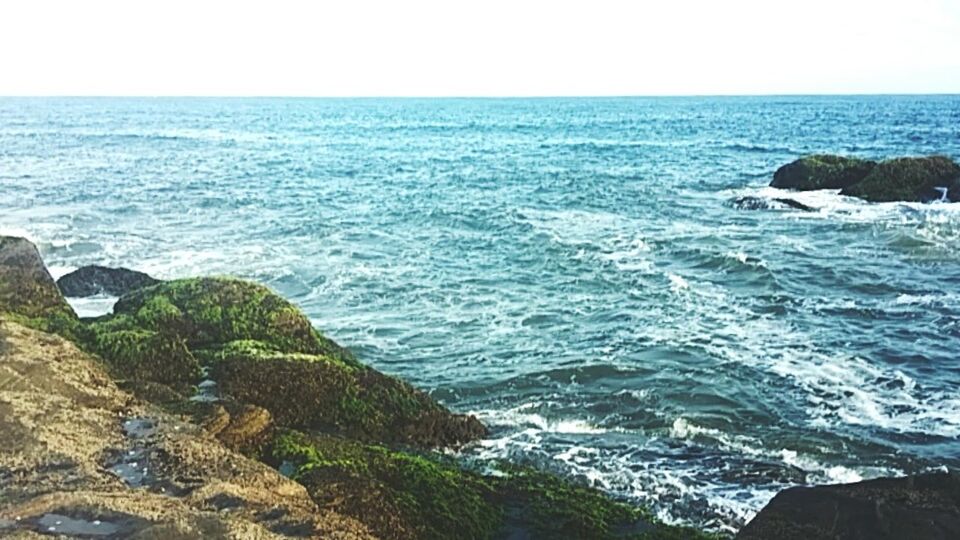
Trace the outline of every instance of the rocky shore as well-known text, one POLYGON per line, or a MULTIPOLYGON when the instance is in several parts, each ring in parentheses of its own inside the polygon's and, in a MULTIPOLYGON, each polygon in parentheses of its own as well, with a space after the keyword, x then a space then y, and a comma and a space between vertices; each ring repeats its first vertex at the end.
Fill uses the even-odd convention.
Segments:
POLYGON ((98 269, 70 278, 79 292, 124 292, 110 316, 79 319, 44 266, 36 247, 22 238, 0 237, 0 441, 0 536, 14 538, 65 537, 182 538, 383 538, 387 539, 502 538, 708 538, 710 534, 658 522, 648 511, 616 501, 592 488, 539 471, 507 463, 489 463, 482 471, 464 465, 440 450, 460 447, 484 436, 487 430, 476 418, 451 412, 419 389, 362 364, 352 353, 314 329, 301 310, 261 285, 230 278, 199 278, 164 282, 98 269))

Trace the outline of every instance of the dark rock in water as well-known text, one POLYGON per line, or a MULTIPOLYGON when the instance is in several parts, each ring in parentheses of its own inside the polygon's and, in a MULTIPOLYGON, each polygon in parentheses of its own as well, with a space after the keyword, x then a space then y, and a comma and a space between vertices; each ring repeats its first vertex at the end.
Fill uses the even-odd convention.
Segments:
POLYGON ((791 540, 842 540, 846 539, 881 540, 943 540, 960 538, 960 476, 950 473, 939 473, 900 478, 880 479, 850 484, 788 489, 778 494, 736 537, 742 540, 764 539, 791 540))
POLYGON ((786 198, 780 198, 766 199, 761 197, 751 196, 736 197, 731 203, 734 208, 745 210, 758 210, 781 209, 787 207, 804 211, 816 211, 816 209, 792 199, 786 198))
POLYGON ((120 296, 129 292, 156 284, 161 282, 144 273, 124 268, 112 268, 95 265, 82 267, 61 277, 56 283, 64 295, 68 297, 86 297, 101 294, 120 296))
POLYGON ((816 208, 809 206, 789 198, 775 198, 774 200, 791 208, 809 212, 816 211, 816 208))
POLYGON ((841 194, 857 197, 874 202, 904 201, 911 202, 928 202, 937 200, 960 201, 960 165, 945 156, 933 156, 914 158, 902 158, 885 161, 876 166, 863 180, 844 189, 841 194))
POLYGON ((802 190, 839 189, 846 188, 864 179, 873 169, 876 165, 874 161, 831 155, 815 155, 802 158, 781 167, 775 172, 773 180, 770 185, 777 188, 802 190))
POLYGON ((77 316, 61 294, 44 264, 36 247, 26 239, 14 237, 0 236, 0 313, 16 318, 20 322, 34 328, 69 335, 77 322, 77 316))

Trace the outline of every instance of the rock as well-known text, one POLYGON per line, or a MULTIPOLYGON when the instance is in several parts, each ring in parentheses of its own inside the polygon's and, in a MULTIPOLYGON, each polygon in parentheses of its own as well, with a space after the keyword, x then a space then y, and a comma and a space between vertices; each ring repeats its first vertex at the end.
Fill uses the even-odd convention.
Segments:
POLYGON ((260 456, 262 449, 272 441, 274 433, 274 424, 272 416, 269 411, 261 407, 250 405, 245 405, 234 409, 230 414, 229 421, 217 434, 217 438, 227 447, 248 456, 260 456))
POLYGON ((868 175, 859 182, 844 188, 840 194, 857 197, 873 202, 905 201, 910 202, 928 202, 938 200, 955 202, 960 201, 960 166, 949 158, 940 156, 930 157, 902 158, 885 161, 876 166, 868 175))
POLYGON ((62 293, 68 297, 87 297, 102 294, 114 296, 120 296, 129 292, 157 284, 159 281, 144 273, 124 268, 112 268, 95 265, 88 265, 80 268, 61 277, 56 282, 62 293))
POLYGON ((849 484, 791 488, 781 492, 736 536, 741 540, 765 539, 790 540, 866 540, 943 540, 960 538, 960 477, 953 473, 937 473, 900 478, 887 478, 849 484))
POLYGON ((201 377, 201 366, 182 338, 171 333, 137 329, 110 330, 98 327, 96 331, 89 333, 87 338, 89 347, 105 360, 113 377, 122 381, 146 381, 167 384, 191 384, 201 377))
POLYGON ((216 380, 222 393, 240 402, 256 404, 269 410, 280 426, 301 429, 317 429, 369 442, 398 443, 423 447, 456 446, 486 435, 485 427, 474 417, 453 414, 423 392, 396 378, 388 376, 370 368, 321 355, 294 354, 272 351, 266 343, 251 341, 238 341, 228 344, 210 357, 211 377, 216 380))
POLYGON ((78 321, 75 313, 63 297, 45 266, 36 247, 26 239, 6 236, 0 236, 0 313, 13 318, 28 326, 58 333, 71 334, 78 321))
POLYGON ((743 196, 732 200, 731 205, 735 208, 743 210, 765 210, 790 208, 809 212, 817 209, 792 199, 786 198, 774 198, 770 199, 754 196, 743 196))
POLYGON ((843 189, 855 184, 865 178, 876 166, 876 162, 861 159, 830 155, 812 155, 797 160, 781 167, 775 172, 771 187, 804 191, 826 189, 843 189))
POLYGON ((271 460, 276 463, 284 462, 295 466, 294 478, 303 484, 320 507, 351 516, 368 516, 364 521, 373 533, 385 539, 398 540, 464 538, 606 539, 621 538, 667 538, 696 540, 710 537, 691 529, 669 526, 659 522, 643 510, 614 500, 595 489, 578 485, 553 475, 516 466, 503 466, 492 476, 460 468, 453 462, 438 455, 420 455, 368 445, 337 437, 287 433, 278 438, 271 451, 271 460))
POLYGON ((157 332, 174 333, 183 339, 191 350, 215 347, 237 340, 256 340, 269 344, 272 349, 293 353, 322 354, 345 362, 359 365, 351 353, 314 329, 309 319, 295 306, 261 285, 233 278, 194 278, 164 282, 154 287, 135 291, 120 298, 114 308, 114 316, 103 319, 119 327, 124 326, 157 332))
POLYGON ((353 518, 317 507, 303 487, 266 466, 227 449, 202 430, 139 401, 117 388, 95 360, 58 336, 32 330, 6 319, 0 322, 0 484, 0 520, 5 524, 1 536, 26 537, 41 524, 63 527, 59 534, 85 536, 81 528, 95 525, 113 528, 114 537, 151 538, 317 538, 364 539, 373 537, 368 528, 353 518))

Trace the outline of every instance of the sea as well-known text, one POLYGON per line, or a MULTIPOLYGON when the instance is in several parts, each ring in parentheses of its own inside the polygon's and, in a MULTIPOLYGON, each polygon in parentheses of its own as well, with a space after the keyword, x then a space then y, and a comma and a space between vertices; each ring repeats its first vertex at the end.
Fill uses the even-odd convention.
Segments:
MULTIPOLYGON (((410 380, 455 411, 475 414, 491 428, 490 437, 459 452, 466 461, 509 459, 577 478, 630 502, 647 505, 664 520, 735 532, 782 488, 960 467, 960 203, 867 203, 828 191, 793 193, 767 187, 776 168, 808 153, 831 153, 872 158, 934 154, 960 158, 960 96, 443 99, 0 98, 0 232, 33 239, 56 277, 87 263, 129 267, 166 279, 203 275, 234 275, 264 283, 302 307, 319 329, 380 370, 410 380), (808 212, 774 202, 784 196, 813 208, 808 212)), ((71 299, 83 316, 110 312, 114 298, 71 299)))

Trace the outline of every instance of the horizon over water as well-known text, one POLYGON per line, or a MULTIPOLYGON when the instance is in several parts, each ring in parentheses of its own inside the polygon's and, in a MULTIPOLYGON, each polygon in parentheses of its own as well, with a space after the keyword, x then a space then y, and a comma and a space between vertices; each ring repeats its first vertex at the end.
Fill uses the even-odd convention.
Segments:
MULTIPOLYGON (((464 451, 467 459, 510 458, 580 478, 631 502, 647 504, 663 519, 734 532, 779 490, 790 485, 841 482, 960 465, 960 366, 955 362, 960 329, 960 204, 867 203, 828 192, 789 193, 767 187, 775 168, 807 153, 835 153, 874 158, 936 153, 960 159, 960 95, 855 96, 512 98, 0 98, 0 234, 23 235, 35 241, 55 276, 89 263, 131 267, 161 278, 229 274, 264 282, 303 308, 318 328, 378 369, 406 378, 459 412, 475 413, 492 429, 491 437, 464 451), (818 210, 740 209, 730 202, 740 196, 791 197, 818 210)), ((72 301, 84 313, 108 311, 113 298, 72 301)))

